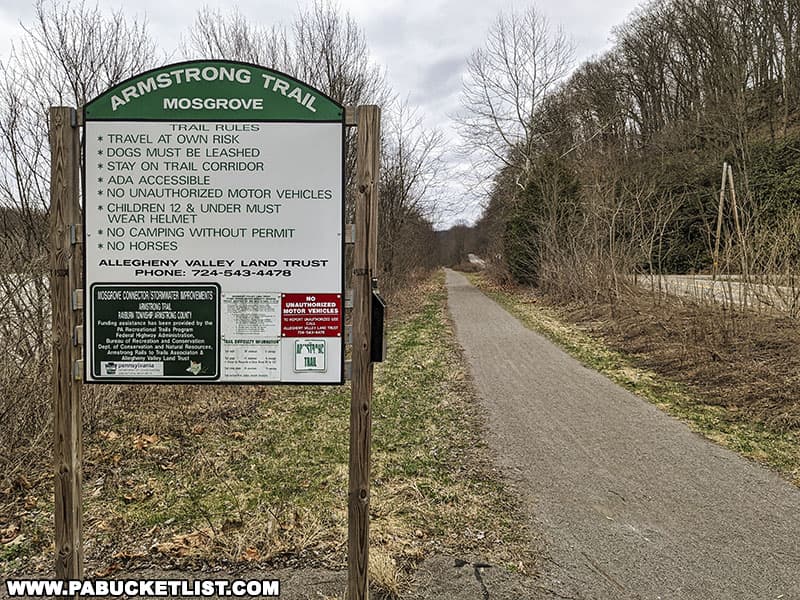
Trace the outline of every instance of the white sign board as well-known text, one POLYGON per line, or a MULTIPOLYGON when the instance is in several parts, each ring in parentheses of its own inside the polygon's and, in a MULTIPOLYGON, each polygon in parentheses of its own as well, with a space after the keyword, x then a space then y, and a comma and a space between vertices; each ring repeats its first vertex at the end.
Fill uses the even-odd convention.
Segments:
POLYGON ((343 110, 324 95, 281 74, 243 63, 204 61, 171 66, 143 74, 112 89, 87 105, 85 117, 85 181, 86 381, 265 383, 341 383, 343 379, 343 110), (321 361, 310 360, 298 369, 297 348, 312 344, 321 361), (220 98, 231 100, 220 109, 220 98))

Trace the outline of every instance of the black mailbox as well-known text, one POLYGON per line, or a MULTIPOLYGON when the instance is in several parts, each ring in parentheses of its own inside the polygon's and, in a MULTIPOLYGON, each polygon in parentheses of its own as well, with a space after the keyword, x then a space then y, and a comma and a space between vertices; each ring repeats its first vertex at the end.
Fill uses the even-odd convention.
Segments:
POLYGON ((386 339, 384 334, 386 305, 385 301, 381 296, 377 288, 377 280, 373 278, 372 285, 371 312, 371 354, 370 358, 371 362, 383 362, 386 354, 386 339))

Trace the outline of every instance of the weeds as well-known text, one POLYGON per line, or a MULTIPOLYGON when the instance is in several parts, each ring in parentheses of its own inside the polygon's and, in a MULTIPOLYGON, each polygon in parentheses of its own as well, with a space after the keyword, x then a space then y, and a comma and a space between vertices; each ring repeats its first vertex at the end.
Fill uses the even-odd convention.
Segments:
MULTIPOLYGON (((86 434, 84 444, 84 511, 87 575, 102 576, 143 566, 188 568, 211 564, 236 569, 305 565, 343 568, 346 559, 349 386, 132 386, 119 389, 125 400, 102 412, 94 431, 86 434)), ((374 400, 370 545, 372 582, 387 594, 395 594, 417 562, 431 553, 474 556, 531 570, 534 558, 520 514, 488 462, 480 434, 480 420, 447 316, 443 275, 439 274, 408 289, 389 329, 389 357, 376 368, 374 400)), ((26 489, 8 487, 0 496, 0 529, 13 524, 25 537, 28 545, 2 554, 0 573, 47 572, 51 565, 52 517, 52 485, 48 465, 38 466, 26 489)))
POLYGON ((647 298, 638 303, 634 297, 611 308, 602 304, 558 309, 535 291, 512 286, 498 286, 481 275, 471 275, 471 280, 528 326, 548 337, 586 365, 671 414, 686 421, 695 431, 745 456, 774 468, 800 486, 800 402, 790 390, 797 390, 798 332, 779 318, 746 314, 739 315, 737 336, 733 336, 727 328, 715 327, 714 309, 685 302, 663 302, 655 308, 647 298))

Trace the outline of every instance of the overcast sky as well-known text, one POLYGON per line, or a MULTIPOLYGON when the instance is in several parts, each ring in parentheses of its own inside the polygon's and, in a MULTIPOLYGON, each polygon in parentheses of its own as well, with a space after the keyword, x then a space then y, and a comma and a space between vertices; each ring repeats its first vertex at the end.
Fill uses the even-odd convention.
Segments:
MULTIPOLYGON (((396 93, 418 106, 428 125, 442 128, 453 147, 458 141, 448 117, 458 110, 462 76, 467 58, 473 50, 481 45, 487 28, 501 10, 527 7, 527 2, 504 0, 339 0, 340 7, 351 14, 364 30, 374 60, 386 69, 389 80, 396 93)), ((199 8, 206 6, 226 12, 236 5, 243 15, 261 24, 290 23, 300 7, 306 6, 309 0, 242 0, 236 4, 217 0, 140 0, 123 4, 113 0, 97 0, 101 9, 116 10, 122 7, 126 15, 146 17, 152 35, 162 50, 173 55, 176 61, 184 59, 179 50, 180 40, 192 23, 199 8)), ((540 0, 535 6, 556 26, 561 26, 574 40, 578 62, 602 53, 609 48, 612 28, 623 21, 641 0, 540 0)), ((12 41, 22 35, 21 23, 30 23, 33 13, 33 0, 0 0, 0 56, 4 59, 9 53, 12 41)), ((471 222, 480 214, 480 198, 465 198, 461 215, 450 213, 442 216, 438 226, 447 226, 460 217, 471 222)), ((449 186, 451 194, 458 193, 458 184, 449 186)), ((92 0, 86 0, 86 4, 92 6, 92 0)), ((458 170, 454 163, 451 172, 458 170)))

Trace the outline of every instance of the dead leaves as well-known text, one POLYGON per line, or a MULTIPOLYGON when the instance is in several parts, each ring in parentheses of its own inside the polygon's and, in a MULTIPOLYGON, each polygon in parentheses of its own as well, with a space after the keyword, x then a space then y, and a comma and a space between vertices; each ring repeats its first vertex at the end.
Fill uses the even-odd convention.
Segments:
POLYGON ((155 545, 154 548, 159 553, 174 557, 186 558, 189 557, 201 557, 210 553, 214 545, 216 538, 216 533, 210 528, 203 528, 187 534, 180 534, 173 537, 170 541, 155 545))
POLYGON ((117 562, 111 564, 99 569, 94 572, 94 577, 99 578, 108 578, 118 572, 122 569, 122 565, 117 562))
POLYGON ((134 448, 138 450, 146 450, 150 447, 156 445, 160 440, 159 436, 154 434, 152 435, 139 434, 134 436, 133 443, 134 448))
POLYGON ((115 553, 111 555, 111 562, 95 571, 94 578, 108 578, 119 572, 126 568, 125 565, 129 565, 130 563, 146 557, 145 552, 129 552, 124 550, 115 553))
POLYGON ((173 452, 163 441, 158 434, 137 433, 128 435, 124 435, 112 430, 102 430, 97 432, 97 437, 105 442, 109 442, 108 446, 100 445, 97 456, 98 462, 107 464, 113 467, 118 467, 123 462, 123 458, 128 459, 131 453, 144 453, 161 456, 158 460, 161 470, 166 471, 172 470, 173 466, 169 459, 169 455, 173 452))
POLYGON ((261 558, 259 551, 255 548, 251 547, 247 547, 242 556, 242 560, 249 562, 255 562, 260 560, 261 558))
POLYGON ((14 546, 19 545, 26 541, 26 537, 21 532, 19 525, 13 523, 0 529, 0 545, 8 548, 14 546))
MULTIPOLYGON (((192 559, 206 557, 212 555, 218 546, 226 546, 232 541, 225 538, 223 534, 221 538, 214 530, 209 527, 199 529, 189 533, 175 535, 171 540, 154 545, 152 549, 161 554, 174 558, 192 559)), ((243 562, 254 563, 260 561, 264 558, 258 548, 254 546, 246 546, 239 557, 243 562)))
MULTIPOLYGON (((139 433, 131 435, 131 444, 134 449, 140 451, 163 449, 163 446, 158 445, 161 439, 157 434, 152 434, 139 433)), ((116 431, 110 430, 102 430, 97 432, 97 436, 103 441, 113 443, 119 447, 122 435, 116 431)))
POLYGON ((33 485, 27 477, 23 474, 19 474, 13 481, 13 487, 18 490, 29 490, 33 485))
POLYGON ((0 543, 6 545, 15 539, 16 539, 20 532, 20 528, 17 524, 13 524, 13 523, 3 528, 0 528, 0 543))
POLYGON ((126 489, 121 491, 122 499, 127 502, 141 501, 152 497, 161 487, 159 480, 148 478, 147 481, 140 481, 129 477, 121 482, 126 489))
POLYGON ((102 439, 108 441, 113 441, 117 440, 120 436, 117 432, 112 431, 98 431, 98 436, 102 439))

